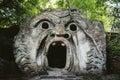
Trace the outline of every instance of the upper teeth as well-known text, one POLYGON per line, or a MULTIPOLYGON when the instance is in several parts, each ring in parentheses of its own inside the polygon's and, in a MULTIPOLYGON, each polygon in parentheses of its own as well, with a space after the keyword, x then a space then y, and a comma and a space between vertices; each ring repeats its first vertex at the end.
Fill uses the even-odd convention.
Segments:
POLYGON ((53 41, 52 46, 58 45, 61 46, 65 46, 65 43, 61 42, 63 43, 58 43, 54 42, 53 41))
POLYGON ((63 43, 61 43, 61 46, 65 46, 65 44, 63 43))
POLYGON ((57 44, 55 42, 51 44, 54 46, 57 44))

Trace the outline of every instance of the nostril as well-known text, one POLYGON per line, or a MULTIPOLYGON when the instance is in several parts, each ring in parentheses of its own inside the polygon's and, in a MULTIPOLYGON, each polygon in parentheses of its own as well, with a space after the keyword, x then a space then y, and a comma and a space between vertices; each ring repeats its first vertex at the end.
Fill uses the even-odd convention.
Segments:
POLYGON ((70 38, 70 36, 67 32, 66 35, 65 33, 63 37, 66 38, 70 38))
POLYGON ((51 34, 51 37, 55 37, 55 34, 51 34))
POLYGON ((59 37, 63 37, 67 39, 70 38, 70 34, 66 33, 67 34, 51 34, 51 37, 56 37, 54 36, 59 37))

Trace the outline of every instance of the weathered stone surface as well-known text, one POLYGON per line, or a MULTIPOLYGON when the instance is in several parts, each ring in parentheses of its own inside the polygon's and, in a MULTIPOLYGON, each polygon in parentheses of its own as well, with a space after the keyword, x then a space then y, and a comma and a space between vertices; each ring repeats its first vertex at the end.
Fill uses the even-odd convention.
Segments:
POLYGON ((103 72, 106 68, 105 63, 106 65, 106 38, 103 25, 100 21, 94 20, 89 20, 82 16, 77 9, 72 9, 71 12, 71 16, 68 9, 56 9, 58 10, 50 11, 46 11, 40 14, 34 16, 28 17, 26 19, 21 25, 20 30, 18 34, 15 39, 15 43, 14 47, 15 47, 14 53, 16 61, 20 69, 30 75, 37 75, 35 74, 41 75, 45 74, 46 76, 48 73, 48 68, 50 67, 55 68, 59 68, 78 75, 82 74, 86 74, 90 73, 95 74, 103 73, 103 72))

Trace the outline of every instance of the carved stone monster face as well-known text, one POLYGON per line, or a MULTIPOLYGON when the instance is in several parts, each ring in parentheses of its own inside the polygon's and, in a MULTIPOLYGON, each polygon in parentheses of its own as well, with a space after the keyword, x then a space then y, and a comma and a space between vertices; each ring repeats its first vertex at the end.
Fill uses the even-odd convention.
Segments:
POLYGON ((105 49, 106 45, 105 38, 105 34, 103 29, 103 25, 98 21, 90 21, 85 18, 75 9, 71 10, 73 20, 70 16, 68 10, 67 10, 58 9, 54 11, 47 11, 32 17, 28 17, 22 24, 20 28, 21 28, 18 34, 15 38, 15 49, 14 51, 16 62, 21 69, 29 74, 47 74, 48 69, 51 68, 53 69, 56 68, 62 69, 76 74, 77 73, 81 74, 82 73, 93 73, 97 74, 94 72, 100 73, 104 70, 105 66, 105 49))

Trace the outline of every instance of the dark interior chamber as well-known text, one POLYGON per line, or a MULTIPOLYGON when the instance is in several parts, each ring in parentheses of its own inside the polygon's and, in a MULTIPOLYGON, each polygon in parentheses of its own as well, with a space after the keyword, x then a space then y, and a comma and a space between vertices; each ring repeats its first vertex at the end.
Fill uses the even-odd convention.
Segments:
POLYGON ((64 68, 66 63, 66 53, 67 49, 66 51, 66 46, 63 42, 59 41, 55 42, 54 42, 50 45, 47 56, 48 62, 49 67, 56 68, 64 68))

